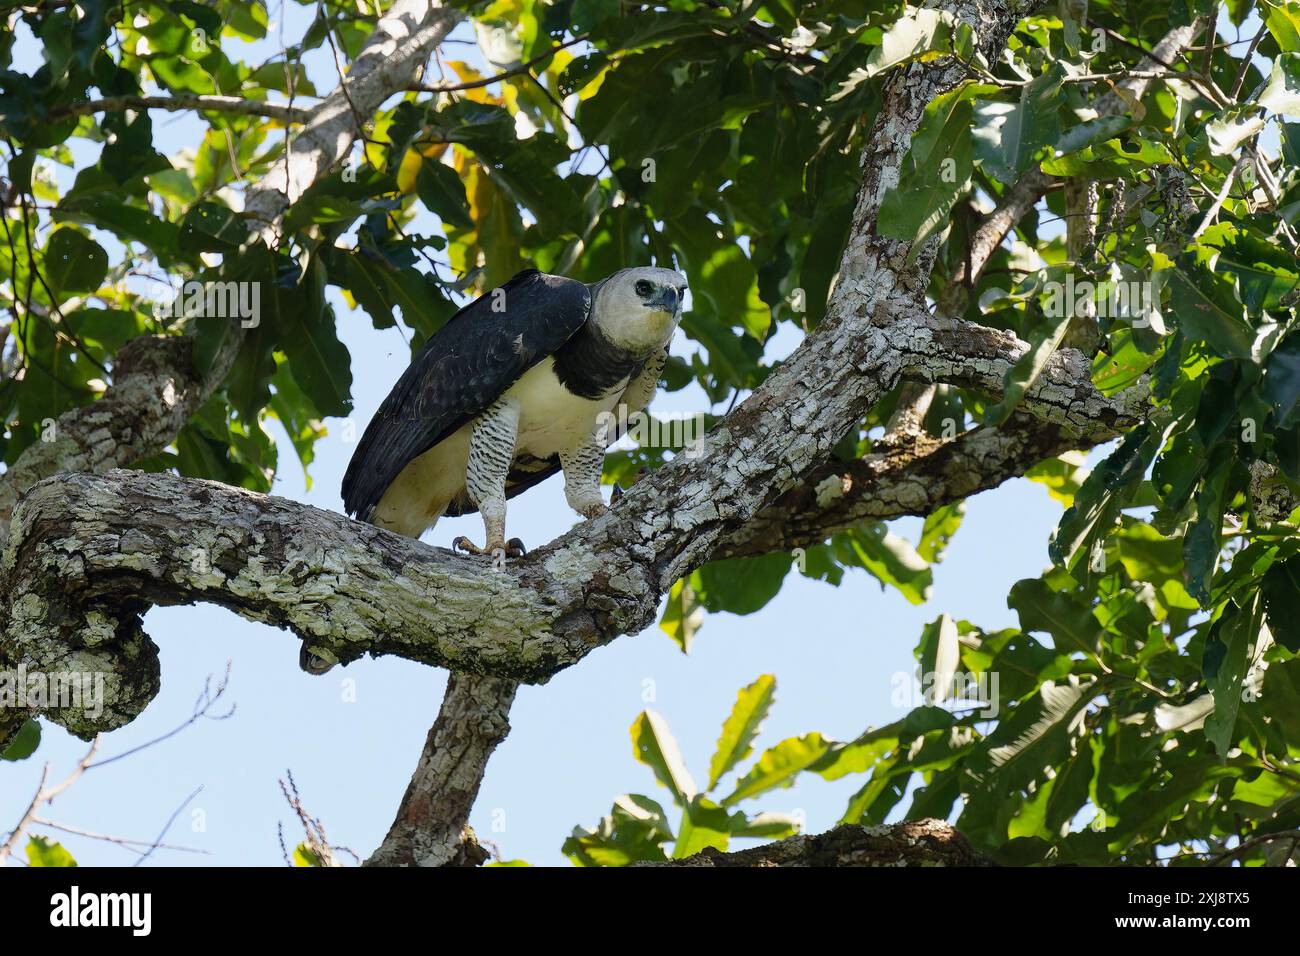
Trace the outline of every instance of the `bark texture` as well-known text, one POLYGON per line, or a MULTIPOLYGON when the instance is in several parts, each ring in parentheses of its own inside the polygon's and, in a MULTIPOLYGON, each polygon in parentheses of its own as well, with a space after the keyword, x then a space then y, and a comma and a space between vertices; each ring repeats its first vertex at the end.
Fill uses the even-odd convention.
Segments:
POLYGON ((996 864, 975 850, 960 832, 940 819, 928 819, 868 827, 846 824, 819 835, 800 835, 766 845, 738 851, 724 852, 710 848, 682 860, 634 864, 638 866, 731 867, 908 867, 917 866, 988 867, 996 864))
POLYGON ((475 800, 490 756, 509 731, 508 714, 519 684, 507 679, 451 673, 438 718, 430 730, 417 767, 387 836, 364 865, 371 866, 478 866, 489 858, 466 823, 475 800))

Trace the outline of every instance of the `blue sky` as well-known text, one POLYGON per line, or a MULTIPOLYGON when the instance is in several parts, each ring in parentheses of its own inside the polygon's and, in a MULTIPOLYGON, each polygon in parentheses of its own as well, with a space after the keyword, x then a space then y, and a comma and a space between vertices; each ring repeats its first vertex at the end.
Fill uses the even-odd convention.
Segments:
MULTIPOLYGON (((627 728, 644 707, 666 717, 697 780, 703 779, 720 727, 740 688, 768 671, 778 677, 777 699, 758 745, 815 730, 842 740, 903 716, 890 700, 896 674, 916 671, 912 652, 923 625, 944 611, 992 629, 1016 624, 1005 597, 1014 581, 1039 574, 1048 563, 1046 541, 1061 512, 1042 486, 1020 479, 970 500, 964 524, 935 575, 932 600, 916 608, 863 573, 848 573, 839 589, 791 574, 778 598, 754 616, 709 616, 688 657, 656 627, 623 637, 542 686, 522 688, 511 716, 512 732, 493 758, 470 823, 508 859, 564 864, 560 846, 575 824, 593 825, 621 792, 641 792, 667 804, 667 793, 634 758, 627 728)), ((202 788, 171 825, 167 841, 203 850, 204 855, 159 851, 150 863, 180 865, 276 865, 283 861, 275 827, 282 821, 290 848, 302 837, 276 782, 291 769, 309 811, 321 819, 331 840, 367 856, 386 832, 441 699, 446 673, 397 659, 362 660, 317 678, 297 667, 298 641, 290 634, 203 606, 152 609, 145 626, 161 649, 162 691, 139 719, 103 740, 102 755, 120 753, 166 733, 187 719, 205 679, 231 666, 230 719, 199 722, 161 744, 87 774, 46 813, 67 826, 150 840, 191 793, 202 788)), ((368 318, 332 294, 342 338, 352 354, 357 434, 408 362, 409 351, 399 330, 374 331, 368 318)), ((310 492, 285 440, 274 493, 339 512, 339 485, 353 448, 338 420, 328 420, 329 435, 318 444, 310 492)), ((49 760, 53 778, 69 771, 87 746, 47 723, 41 749, 28 762, 0 765, 0 832, 19 817, 49 760)), ((801 813, 811 833, 833 827, 861 776, 828 783, 812 776, 745 807, 801 813)), ((510 502, 509 532, 537 547, 579 521, 564 503, 560 479, 556 478, 510 502)), ((155 114, 161 151, 168 154, 197 142, 202 126, 190 116, 155 114)), ((101 842, 55 833, 83 864, 129 864, 133 855, 101 842)), ((481 539, 481 521, 476 517, 444 520, 426 540, 444 548, 457 533, 481 539)), ((656 411, 698 411, 705 397, 695 388, 660 397, 656 411)), ((318 90, 331 89, 336 77, 327 52, 306 61, 318 90)), ((285 36, 299 37, 313 11, 290 4, 285 36)), ((264 42, 232 53, 258 63, 275 51, 264 42)), ((26 69, 39 55, 29 38, 18 47, 16 68, 26 69)), ((774 344, 778 353, 797 346, 797 333, 787 326, 774 344)), ((915 540, 921 522, 904 519, 894 530, 915 540)), ((78 162, 94 162, 99 148, 77 146, 78 162)), ((449 55, 473 60, 470 46, 455 46, 449 55)), ((672 347, 679 354, 692 347, 680 334, 672 347)), ((278 4, 272 4, 272 37, 277 33, 278 4)))

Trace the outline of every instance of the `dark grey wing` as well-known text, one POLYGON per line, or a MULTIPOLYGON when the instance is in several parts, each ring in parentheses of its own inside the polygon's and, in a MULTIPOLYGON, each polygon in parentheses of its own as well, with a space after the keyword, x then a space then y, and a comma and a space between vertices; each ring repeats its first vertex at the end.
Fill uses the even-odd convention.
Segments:
POLYGON ((345 511, 367 521, 388 487, 409 463, 444 439, 487 408, 531 367, 561 347, 586 321, 592 300, 587 286, 574 280, 527 270, 461 309, 423 346, 374 415, 349 463, 342 488, 345 511), (492 309, 500 301, 502 311, 492 309))

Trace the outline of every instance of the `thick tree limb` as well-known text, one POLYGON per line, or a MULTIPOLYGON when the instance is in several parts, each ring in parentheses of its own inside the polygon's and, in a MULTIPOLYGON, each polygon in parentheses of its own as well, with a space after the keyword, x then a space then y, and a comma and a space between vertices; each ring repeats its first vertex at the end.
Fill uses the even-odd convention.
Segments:
POLYGON ((929 866, 987 867, 996 865, 974 849, 962 834, 944 821, 929 818, 920 820, 868 827, 844 825, 819 835, 800 835, 769 844, 738 851, 726 852, 710 849, 681 860, 637 863, 633 865, 661 867, 876 867, 929 866))
POLYGON ((1026 345, 1003 332, 963 323, 898 318, 834 349, 802 348, 752 397, 706 437, 700 458, 681 456, 632 488, 616 507, 497 573, 484 563, 296 502, 178 476, 115 471, 103 476, 63 475, 39 484, 21 503, 0 568, 0 621, 9 665, 107 672, 110 706, 97 721, 58 712, 49 716, 83 736, 130 721, 157 690, 157 663, 139 620, 150 604, 215 602, 251 619, 289 628, 315 648, 346 662, 366 653, 385 654, 464 671, 538 683, 622 634, 637 632, 654 619, 661 594, 681 575, 733 546, 739 554, 832 532, 861 508, 881 519, 940 505, 1004 479, 1011 460, 1028 465, 1061 447, 1094 441, 1134 422, 1145 406, 1143 388, 1106 399, 1091 386, 1086 361, 1077 353, 1059 352, 1026 397, 1021 411, 1052 427, 1042 436, 1018 421, 1010 431, 983 429, 929 452, 862 465, 863 487, 877 489, 818 510, 799 498, 790 539, 775 540, 763 512, 821 467, 839 433, 857 420, 856 401, 871 402, 904 376, 957 382, 998 395, 1003 375, 1026 345), (944 478, 924 501, 915 488, 922 473, 944 478), (771 397, 763 394, 787 368, 795 382, 771 397), (834 376, 824 350, 847 362, 852 374, 834 376), (830 393, 802 386, 819 378, 837 382, 830 393), (995 453, 1006 456, 1000 471, 985 467, 995 453))
POLYGON ((430 730, 417 767, 388 834, 364 865, 371 866, 476 866, 486 861, 488 853, 479 846, 472 830, 465 824, 476 798, 490 755, 509 732, 508 714, 518 686, 515 680, 451 673, 439 716, 430 730))

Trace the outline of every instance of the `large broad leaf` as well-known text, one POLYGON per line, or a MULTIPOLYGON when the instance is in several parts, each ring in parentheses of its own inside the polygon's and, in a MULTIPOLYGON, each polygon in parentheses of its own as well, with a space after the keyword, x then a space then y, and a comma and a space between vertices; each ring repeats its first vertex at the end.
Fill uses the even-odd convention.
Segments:
POLYGON ((710 847, 723 851, 727 849, 731 831, 731 820, 727 810, 702 795, 698 795, 685 807, 672 857, 676 859, 684 859, 710 847))
POLYGON ((278 318, 283 337, 278 344, 289 361, 289 367, 294 379, 322 416, 347 416, 352 409, 350 353, 338 338, 335 318, 332 308, 325 305, 323 292, 324 270, 317 262, 314 268, 309 268, 303 280, 303 308, 283 309, 278 318))
POLYGON ((1270 631, 1275 639, 1293 653, 1300 653, 1300 558, 1295 557, 1273 564, 1263 577, 1261 591, 1270 631))
POLYGON ((969 58, 973 47, 973 34, 969 25, 959 21, 949 11, 928 8, 909 10, 890 26, 882 36, 880 44, 869 56, 866 71, 866 76, 872 76, 891 68, 920 59, 928 59, 941 55, 956 52, 964 58, 969 58))
POLYGON ((1281 430, 1291 429, 1300 423, 1300 334, 1293 334, 1283 341, 1270 355, 1267 363, 1264 387, 1264 394, 1274 409, 1276 427, 1281 430))
POLYGON ((683 806, 697 794, 697 786, 686 767, 676 741, 669 730, 665 719, 656 712, 647 710, 641 713, 630 728, 635 759, 651 768, 659 782, 670 790, 676 803, 683 806))
POLYGON ((76 229, 62 226, 51 234, 43 255, 43 276, 56 293, 82 292, 96 290, 104 280, 108 266, 108 255, 100 245, 76 229))
POLYGON ((956 622, 950 615, 942 614, 937 620, 927 625, 923 630, 918 649, 920 656, 923 689, 928 693, 927 703, 938 704, 948 699, 953 691, 953 680, 961 661, 958 627, 956 622))
POLYGON ((1230 273, 1236 277, 1240 299, 1251 315, 1279 309, 1282 299, 1300 287, 1300 269, 1296 257, 1271 240, 1247 226, 1221 222, 1207 230, 1199 239, 1202 244, 1220 250, 1213 266, 1216 272, 1230 273))
POLYGON ((921 559, 930 564, 939 563, 963 519, 966 510, 965 501, 958 501, 951 504, 942 506, 927 516, 924 522, 921 537, 916 548, 917 553, 921 559))
POLYGON ((674 837, 662 806, 644 795, 628 794, 617 798, 609 814, 594 829, 576 828, 562 846, 562 852, 579 866, 621 866, 640 861, 661 861, 667 858, 662 845, 674 837))
POLYGON ((9 761, 17 761, 29 758, 39 745, 41 737, 40 723, 33 719, 28 719, 23 724, 7 748, 0 752, 0 760, 9 761))
POLYGON ((788 738, 764 752, 757 763, 738 783, 734 791, 721 802, 725 806, 730 806, 740 801, 771 790, 777 787, 792 785, 797 775, 825 756, 831 744, 815 732, 799 737, 788 738))
POLYGON ((694 637, 702 622, 705 610, 699 605, 689 577, 676 581, 670 590, 659 626, 680 648, 683 654, 689 653, 694 637))
POLYGON ((919 604, 928 599, 932 586, 933 576, 928 564, 907 540, 895 534, 883 523, 873 522, 835 536, 832 542, 832 550, 836 558, 845 565, 862 567, 881 582, 882 587, 893 586, 912 604, 919 604))
POLYGON ((774 553, 758 557, 732 558, 708 563, 692 574, 690 579, 697 601, 710 612, 726 611, 742 615, 756 612, 766 605, 779 591, 794 559, 788 554, 774 553))
POLYGON ((1228 488, 1235 462, 1235 447, 1227 443, 1216 445, 1203 482, 1196 498, 1196 516, 1184 538, 1184 555, 1186 586, 1188 593, 1205 607, 1210 603, 1210 583, 1220 559, 1223 516, 1228 503, 1228 488))
POLYGON ((195 205, 187 212, 180 226, 179 242, 181 249, 192 252, 231 252, 237 249, 248 239, 248 229, 244 222, 228 208, 213 203, 205 202, 195 205))
POLYGON ((1268 29, 1283 52, 1300 52, 1300 3, 1295 0, 1274 0, 1269 4, 1265 20, 1268 29))
POLYGON ((993 747, 989 752, 989 759, 998 772, 987 781, 992 790, 1002 793, 1025 785, 1041 775, 1044 767, 1054 765, 1062 752, 1068 752, 1071 740, 1081 729, 1081 719, 1084 709, 1096 694, 1096 681, 1085 683, 1071 680, 1060 683, 1047 681, 1042 684, 1037 706, 1028 706, 1016 712, 1021 721, 1011 720, 1000 725, 998 735, 1015 734, 1011 742, 993 747), (1027 721, 1029 725, 1019 732, 1017 724, 1027 721))
POLYGON ((1245 305, 1238 299, 1234 282, 1227 276, 1215 274, 1213 267, 1218 251, 1199 245, 1195 250, 1180 256, 1177 267, 1169 272, 1167 286, 1170 291, 1170 311, 1187 334, 1208 344, 1220 355, 1231 358, 1251 358, 1254 352, 1255 331, 1246 317, 1245 305))
POLYGON ((880 209, 877 228, 882 235, 919 244, 945 227, 950 212, 958 197, 968 190, 973 167, 973 157, 970 127, 972 116, 971 98, 985 88, 969 83, 935 98, 927 107, 902 168, 897 186, 886 194, 880 209))
POLYGON ((1018 174, 1026 170, 1037 153, 1060 138, 1059 110, 1060 104, 1059 92, 1064 69, 1058 64, 1031 81, 1022 88, 1020 99, 1013 110, 1006 114, 1000 137, 1003 165, 1018 174))
POLYGON ((1151 167, 1174 162, 1174 157, 1164 145, 1148 138, 1129 135, 1096 143, 1086 148, 1046 159, 1041 164, 1041 170, 1053 176, 1070 177, 1082 176, 1093 179, 1110 179, 1115 178, 1136 179, 1151 167))
POLYGON ((473 227, 464 184, 454 170, 440 162, 424 158, 416 180, 417 194, 426 207, 445 221, 455 226, 468 229, 473 227))
POLYGON ((731 713, 724 723, 710 766, 709 782, 706 789, 711 790, 727 772, 752 752, 752 744, 773 703, 776 685, 775 677, 770 674, 764 674, 751 684, 741 690, 731 713))
POLYGON ((1040 631, 1050 634, 1056 647, 1066 653, 1081 651, 1086 654, 1097 653, 1102 639, 1102 631, 1088 604, 1070 592, 1055 591, 1043 579, 1024 579, 1012 586, 1007 605, 1017 611, 1022 629, 1026 631, 1040 631))
POLYGON ((1263 600, 1256 594, 1245 608, 1238 608, 1230 602, 1223 614, 1215 623, 1206 642, 1203 661, 1206 684, 1214 696, 1214 712, 1205 721, 1205 735, 1214 745, 1221 760, 1225 758, 1235 739, 1234 730, 1241 702, 1243 680, 1249 668, 1250 652, 1257 643, 1263 623, 1263 600))
POLYGON ((1064 514, 1049 544, 1049 553, 1053 561, 1074 573, 1093 555, 1118 520, 1122 508, 1127 504, 1149 465, 1164 442, 1166 432, 1151 426, 1141 426, 1126 435, 1117 449, 1100 465, 1089 474, 1076 496, 1073 504, 1064 514))
POLYGON ((1275 58, 1268 80, 1257 101, 1258 105, 1274 113, 1300 118, 1300 53, 1285 53, 1275 58))

